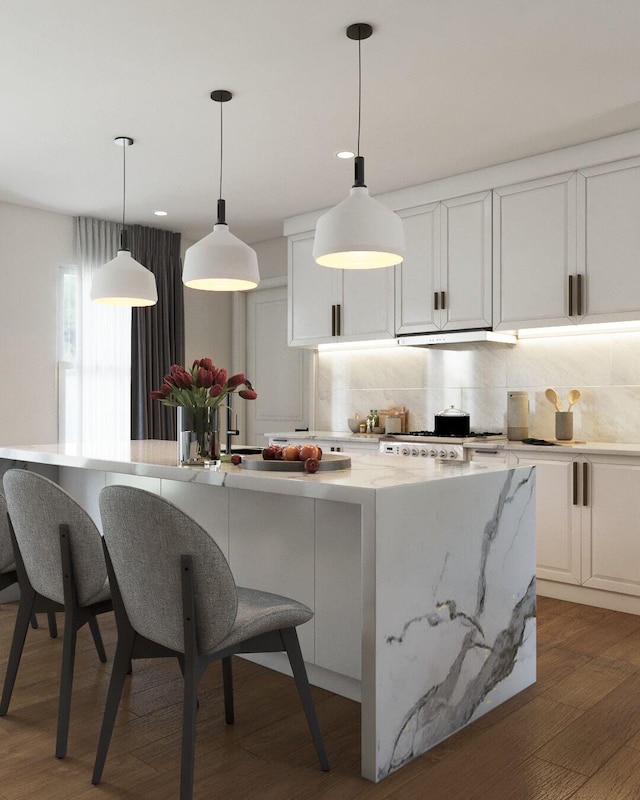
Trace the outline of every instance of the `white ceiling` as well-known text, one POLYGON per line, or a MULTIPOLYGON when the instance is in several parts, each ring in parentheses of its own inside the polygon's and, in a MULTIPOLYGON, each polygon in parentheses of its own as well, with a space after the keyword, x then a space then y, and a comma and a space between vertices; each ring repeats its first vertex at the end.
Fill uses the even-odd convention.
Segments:
POLYGON ((374 25, 373 37, 362 43, 363 95, 361 152, 366 158, 368 188, 375 194, 640 127, 640 0, 157 0, 2 0, 0 19, 0 200, 71 214, 119 220, 122 210, 122 150, 111 143, 117 135, 131 136, 137 143, 127 150, 127 221, 179 230, 189 239, 201 238, 213 225, 218 186, 219 106, 208 99, 211 89, 228 88, 235 96, 224 108, 224 193, 230 230, 250 243, 280 236, 283 218, 334 204, 346 196, 352 181, 352 163, 336 159, 336 150, 355 147, 357 115, 357 43, 346 38, 345 26, 356 21, 374 25), (170 212, 164 220, 152 215, 157 208, 170 212))

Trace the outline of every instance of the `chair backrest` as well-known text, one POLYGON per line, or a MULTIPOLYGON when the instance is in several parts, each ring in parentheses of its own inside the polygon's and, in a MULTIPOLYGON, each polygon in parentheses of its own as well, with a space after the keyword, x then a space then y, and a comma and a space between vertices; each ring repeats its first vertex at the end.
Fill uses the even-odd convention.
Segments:
POLYGON ((31 586, 40 594, 62 604, 64 600, 59 525, 68 524, 78 603, 84 606, 102 591, 106 580, 106 569, 100 534, 92 520, 77 502, 54 482, 45 477, 26 470, 12 469, 5 473, 3 481, 6 500, 19 549, 31 586))
POLYGON ((158 495, 129 486, 107 486, 100 493, 100 508, 104 535, 118 585, 131 626, 142 636, 177 651, 184 652, 180 556, 189 554, 193 559, 193 576, 197 625, 196 632, 199 652, 210 652, 227 636, 235 621, 237 610, 237 595, 236 584, 225 556, 210 535, 197 523, 174 505, 158 495))
POLYGON ((3 495, 0 492, 0 573, 8 572, 15 569, 13 550, 11 542, 6 501, 3 495))

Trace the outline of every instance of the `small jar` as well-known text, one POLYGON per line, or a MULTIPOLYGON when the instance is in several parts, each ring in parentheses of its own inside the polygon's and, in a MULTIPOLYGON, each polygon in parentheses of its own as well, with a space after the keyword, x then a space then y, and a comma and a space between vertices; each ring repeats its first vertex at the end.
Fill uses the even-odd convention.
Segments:
POLYGON ((359 426, 359 432, 362 433, 366 433, 367 431, 367 427, 366 422, 361 422, 359 426))

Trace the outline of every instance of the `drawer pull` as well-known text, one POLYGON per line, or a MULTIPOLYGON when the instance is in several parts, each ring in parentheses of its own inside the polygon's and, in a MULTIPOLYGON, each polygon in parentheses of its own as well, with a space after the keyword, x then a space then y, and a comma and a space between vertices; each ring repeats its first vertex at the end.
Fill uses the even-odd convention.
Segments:
POLYGON ((580 316, 582 315, 583 302, 582 301, 583 278, 582 274, 577 274, 577 315, 580 316))
POLYGON ((574 461, 572 466, 573 470, 573 505, 578 505, 578 462, 574 461))
POLYGON ((439 294, 438 292, 434 292, 434 310, 439 310, 439 294))
POLYGON ((588 463, 584 461, 583 466, 583 503, 582 501, 583 506, 588 506, 588 463))
POLYGON ((334 336, 336 335, 336 304, 332 305, 331 318, 331 335, 334 336))
POLYGON ((444 291, 441 291, 441 306, 442 310, 445 310, 446 306, 445 302, 446 296, 444 291))
POLYGON ((569 274, 568 279, 568 315, 573 317, 573 276, 569 274))

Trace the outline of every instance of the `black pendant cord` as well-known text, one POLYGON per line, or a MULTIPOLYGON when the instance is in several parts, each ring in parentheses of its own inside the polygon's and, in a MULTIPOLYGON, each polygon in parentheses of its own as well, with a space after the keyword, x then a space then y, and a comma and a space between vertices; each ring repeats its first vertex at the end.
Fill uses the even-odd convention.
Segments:
POLYGON ((357 157, 360 157, 360 144, 361 122, 361 91, 362 87, 361 68, 361 40, 358 40, 358 114, 357 137, 357 157))
POLYGON ((219 181, 219 199, 222 199, 222 192, 223 170, 223 105, 224 104, 220 103, 220 158, 219 181))
POLYGON ((220 100, 220 155, 219 178, 219 196, 217 204, 217 219, 216 224, 226 224, 226 211, 225 202, 222 197, 223 175, 223 108, 224 102, 220 100))

